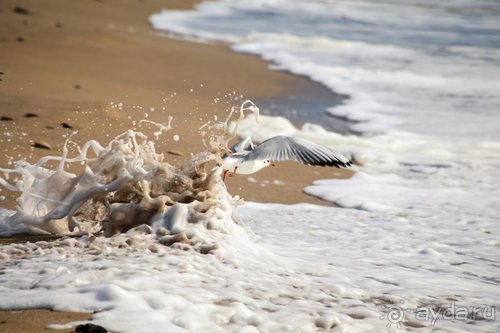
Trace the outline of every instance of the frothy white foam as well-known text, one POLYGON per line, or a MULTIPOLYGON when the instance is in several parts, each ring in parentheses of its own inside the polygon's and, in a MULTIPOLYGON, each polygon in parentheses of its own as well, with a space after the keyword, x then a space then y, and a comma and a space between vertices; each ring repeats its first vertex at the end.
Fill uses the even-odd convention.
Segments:
MULTIPOLYGON (((165 12, 161 19, 163 27, 181 25, 182 32, 241 42, 235 48, 257 53, 276 62, 275 67, 305 74, 351 96, 347 103, 331 112, 358 122, 352 128, 366 136, 338 135, 311 123, 295 129, 286 119, 261 117, 258 126, 252 118, 241 123, 237 131, 258 141, 277 134, 295 135, 329 145, 352 157, 360 166, 358 174, 346 181, 326 180, 313 184, 306 191, 336 202, 344 208, 322 208, 314 206, 248 205, 239 210, 235 232, 216 234, 219 247, 226 250, 224 255, 203 255, 188 246, 164 247, 158 240, 159 234, 143 234, 138 229, 109 238, 82 237, 78 240, 3 246, 1 254, 7 264, 0 277, 0 305, 6 308, 44 306, 59 309, 102 311, 93 317, 108 328, 125 332, 144 331, 305 331, 390 332, 427 330, 490 332, 498 331, 498 321, 480 319, 468 321, 439 319, 436 323, 414 319, 412 309, 444 309, 450 306, 498 306, 498 256, 499 238, 497 201, 499 196, 497 112, 498 97, 494 90, 498 75, 496 39, 498 35, 493 1, 459 1, 439 3, 428 1, 381 2, 361 1, 243 1, 203 3, 197 12, 165 12), (381 310, 384 305, 398 306, 404 312, 402 321, 390 322, 381 310), (242 225, 251 226, 256 233, 252 240, 235 235, 242 225), (247 32, 259 28, 257 35, 247 32)), ((178 204, 165 224, 176 230, 188 207, 178 204)), ((216 136, 206 135, 206 142, 216 142, 216 136)))
MULTIPOLYGON (((237 232, 231 216, 233 206, 239 203, 239 198, 229 195, 221 178, 221 153, 227 151, 227 143, 234 136, 227 132, 227 121, 207 124, 209 139, 206 151, 197 154, 178 168, 164 161, 164 155, 156 153, 154 141, 141 132, 130 130, 113 139, 105 147, 93 140, 87 142, 81 147, 77 146, 78 155, 70 158, 68 147, 71 137, 64 144, 62 156, 45 156, 33 165, 21 159, 12 169, 0 169, 4 176, 0 181, 7 189, 20 192, 15 213, 3 209, 0 213, 0 234, 4 236, 22 232, 48 233, 59 235, 72 233, 79 234, 103 232, 104 236, 109 236, 129 230, 143 224, 150 225, 157 236, 159 243, 170 246, 179 244, 189 245, 199 252, 206 253, 217 249, 217 234, 237 232), (70 173, 66 169, 81 169, 80 173, 70 173), (50 162, 57 162, 51 169, 50 162)), ((251 101, 245 101, 240 108, 235 108, 228 117, 237 111, 241 120, 247 110, 258 115, 258 109, 251 101)), ((171 130, 170 117, 166 126, 147 120, 140 120, 160 128, 154 134, 156 139, 164 132, 171 130)))
POLYGON ((232 42, 234 50, 257 54, 273 63, 273 67, 309 77, 324 84, 336 92, 347 94, 351 97, 345 105, 330 109, 331 114, 357 121, 352 130, 362 133, 380 133, 392 129, 443 137, 479 137, 487 139, 498 138, 498 113, 499 97, 495 87, 500 75, 498 59, 500 54, 498 39, 498 3, 491 1, 455 1, 437 5, 432 1, 379 2, 367 0, 355 2, 349 1, 295 1, 271 1, 246 3, 242 1, 204 3, 196 7, 197 11, 166 11, 151 16, 150 21, 155 28, 208 39, 232 42), (433 118, 434 126, 424 126, 429 118, 433 118))
MULTIPOLYGON (((0 277, 0 309, 43 307, 71 311, 94 311, 93 321, 109 329, 124 332, 255 330, 265 332, 344 330, 351 332, 395 331, 397 327, 388 328, 383 306, 400 304, 406 308, 446 308, 453 302, 460 306, 492 306, 499 297, 490 287, 498 278, 492 269, 496 259, 484 256, 498 247, 495 222, 490 216, 494 210, 494 200, 486 194, 497 190, 479 178, 459 179, 448 177, 473 163, 466 159, 459 165, 454 150, 442 155, 438 145, 426 148, 419 136, 401 135, 405 140, 393 141, 394 135, 365 138, 329 133, 317 125, 306 124, 299 130, 285 119, 261 116, 258 124, 253 116, 228 129, 261 140, 279 133, 298 136, 339 148, 364 166, 348 181, 321 181, 306 190, 336 202, 346 208, 323 208, 311 205, 292 206, 247 204, 232 218, 234 202, 215 173, 203 173, 197 167, 215 158, 212 153, 200 153, 179 169, 166 165, 154 151, 154 147, 141 133, 129 132, 116 139, 87 162, 93 173, 106 185, 124 174, 104 166, 117 164, 107 162, 96 170, 91 162, 113 160, 137 180, 114 192, 103 192, 111 203, 83 205, 85 213, 94 207, 93 219, 109 225, 108 234, 116 233, 114 227, 125 225, 127 232, 108 237, 83 236, 47 242, 4 245, 0 249, 4 269, 0 277), (188 202, 197 179, 203 183, 215 176, 214 188, 204 184, 203 198, 188 202), (485 202, 469 204, 472 195, 481 195, 481 200, 490 200, 491 207, 478 219, 477 213, 485 202), (476 182, 479 187, 468 193, 459 189, 465 182, 476 182), (448 192, 437 191, 436 174, 448 185, 448 192), (395 174, 394 170, 416 173, 421 179, 395 174), (127 223, 146 220, 151 225, 135 226, 127 223), (424 164, 433 153, 440 158, 424 164), (468 208, 457 215, 457 204, 468 208), (435 186, 434 196, 430 195, 428 186, 435 186), (383 177, 374 172, 392 171, 383 177), (419 160, 414 151, 423 153, 419 160)), ((213 123, 204 127, 206 142, 213 144, 227 141, 214 132, 225 132, 226 123, 213 123)), ((459 332, 468 331, 470 323, 439 320, 436 327, 459 332)), ((430 327, 430 322, 416 320, 411 312, 404 313, 406 328, 419 326, 430 327)), ((494 321, 473 322, 475 331, 486 332, 496 325, 494 321)), ((496 144, 484 144, 480 149, 498 149, 496 144)), ((480 167, 491 168, 493 158, 480 167)), ((74 219, 83 226, 79 214, 74 219)))

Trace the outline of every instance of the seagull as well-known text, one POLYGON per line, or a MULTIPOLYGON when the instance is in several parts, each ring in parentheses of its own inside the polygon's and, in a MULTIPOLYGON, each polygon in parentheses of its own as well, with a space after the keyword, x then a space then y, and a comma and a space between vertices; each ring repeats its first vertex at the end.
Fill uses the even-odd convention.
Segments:
POLYGON ((231 150, 232 154, 223 156, 223 182, 227 173, 231 171, 231 175, 237 174, 252 174, 270 165, 274 166, 273 161, 283 161, 290 160, 299 162, 306 165, 316 166, 343 167, 350 167, 352 164, 350 160, 339 153, 323 145, 319 144, 300 138, 285 136, 274 136, 258 145, 254 145, 250 137, 246 137, 232 147, 231 150))

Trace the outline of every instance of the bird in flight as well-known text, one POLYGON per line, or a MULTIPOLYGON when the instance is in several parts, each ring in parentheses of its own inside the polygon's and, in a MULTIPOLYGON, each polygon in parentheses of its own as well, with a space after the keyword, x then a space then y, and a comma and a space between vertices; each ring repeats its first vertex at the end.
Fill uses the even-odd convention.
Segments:
POLYGON ((270 165, 274 166, 274 161, 283 161, 290 160, 299 162, 306 165, 316 166, 343 167, 350 167, 352 164, 350 160, 339 153, 323 145, 319 144, 300 138, 285 136, 275 136, 265 141, 258 145, 253 144, 250 137, 246 137, 236 144, 231 149, 232 154, 223 156, 223 181, 229 171, 231 175, 238 174, 252 174, 270 165))

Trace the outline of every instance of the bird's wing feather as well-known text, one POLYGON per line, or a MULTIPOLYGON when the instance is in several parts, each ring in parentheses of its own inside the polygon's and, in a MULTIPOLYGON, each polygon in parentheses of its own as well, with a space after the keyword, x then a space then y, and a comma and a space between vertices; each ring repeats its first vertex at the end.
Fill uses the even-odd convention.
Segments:
POLYGON ((320 166, 325 166, 346 167, 351 166, 351 161, 339 153, 325 146, 308 141, 304 139, 285 136, 275 136, 263 142, 246 155, 244 161, 261 160, 267 160, 278 161, 293 160, 307 165, 320 166))
MULTIPOLYGON (((253 149, 253 143, 250 136, 247 136, 235 144, 230 148, 231 153, 234 154, 244 153, 253 149)), ((222 158, 226 158, 229 154, 224 154, 222 158)))
POLYGON ((231 147, 231 152, 236 153, 238 153, 251 150, 253 149, 253 143, 250 136, 247 136, 231 147))

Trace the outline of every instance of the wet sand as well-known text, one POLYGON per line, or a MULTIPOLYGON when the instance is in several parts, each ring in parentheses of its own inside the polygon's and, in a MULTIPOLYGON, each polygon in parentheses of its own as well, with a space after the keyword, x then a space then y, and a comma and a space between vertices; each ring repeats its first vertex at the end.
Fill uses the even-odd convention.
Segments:
MULTIPOLYGON (((204 148, 197 129, 216 114, 220 119, 225 117, 227 109, 244 99, 267 100, 290 95, 299 96, 316 85, 304 78, 268 69, 268 64, 252 56, 230 52, 227 45, 187 42, 152 30, 147 20, 149 15, 162 9, 188 9, 197 1, 169 0, 84 0, 67 2, 58 0, 4 0, 0 5, 0 167, 7 167, 21 158, 33 162, 46 155, 59 155, 66 136, 77 130, 73 140, 82 143, 90 139, 96 139, 103 143, 132 127, 132 122, 144 118, 165 123, 169 115, 174 116, 173 129, 158 146, 158 151, 165 153, 168 161, 179 164, 192 153, 200 152, 204 148), (168 150, 180 151, 184 156, 169 155, 168 150), (174 134, 181 136, 178 143, 171 139, 174 134), (122 103, 122 107, 112 107, 112 103, 122 103), (32 147, 36 143, 49 149, 32 147)), ((350 176, 350 172, 336 169, 306 167, 295 163, 285 162, 249 177, 237 175, 226 180, 229 192, 250 201, 286 203, 308 202, 326 204, 318 199, 305 195, 302 189, 316 179, 350 176)), ((45 310, 14 312, 0 312, 0 319, 1 325, 0 330, 12 332, 40 332, 47 323, 54 323, 61 317, 63 322, 88 318, 90 314, 74 314, 56 313, 45 310)), ((0 203, 0 207, 11 208, 15 207, 15 195, 3 189, 0 194, 6 198, 0 203)), ((2 241, 37 241, 34 238, 19 236, 2 241)))
MULTIPOLYGON (((214 115, 224 118, 228 107, 240 104, 241 98, 234 100, 235 95, 258 100, 275 96, 298 95, 316 85, 306 79, 267 69, 269 65, 253 56, 231 53, 226 45, 201 44, 171 38, 150 28, 147 17, 167 6, 171 8, 189 8, 193 3, 184 1, 88 0, 68 3, 52 0, 19 2, 10 0, 0 4, 0 73, 0 116, 10 120, 0 121, 0 167, 26 157, 30 163, 47 154, 60 154, 65 135, 78 130, 73 139, 81 143, 89 139, 96 139, 103 143, 132 127, 132 121, 142 119, 147 112, 149 120, 165 122, 169 114, 174 117, 174 128, 159 145, 159 151, 177 150, 187 155, 204 149, 197 129, 214 115), (14 13, 15 6, 21 6, 29 11, 28 15, 14 13), (34 142, 50 145, 52 150, 31 147, 34 142), (112 108, 110 102, 123 103, 123 109, 112 108), (181 137, 177 143, 170 139, 174 133, 181 137), (62 123, 70 125, 74 129, 62 128, 62 123), (25 117, 30 112, 38 117, 25 117), (214 104, 214 97, 221 100, 214 104)), ((270 184, 249 182, 245 176, 237 176, 228 181, 229 191, 251 201, 291 203, 302 202, 321 203, 317 199, 304 195, 301 188, 319 178, 332 178, 339 170, 305 167, 294 163, 289 166, 278 165, 274 170, 267 170, 253 177, 260 181, 277 177, 291 190, 283 191, 283 187, 270 184)), ((0 193, 8 197, 1 206, 13 207, 13 199, 4 191, 0 193)), ((179 163, 185 158, 168 155, 168 160, 179 163)))
POLYGON ((11 311, 0 311, 0 332, 19 333, 59 332, 58 333, 74 332, 74 329, 69 329, 55 330, 45 328, 49 324, 65 324, 69 322, 88 320, 92 314, 90 313, 58 312, 45 309, 32 309, 19 311, 15 310, 11 311))

